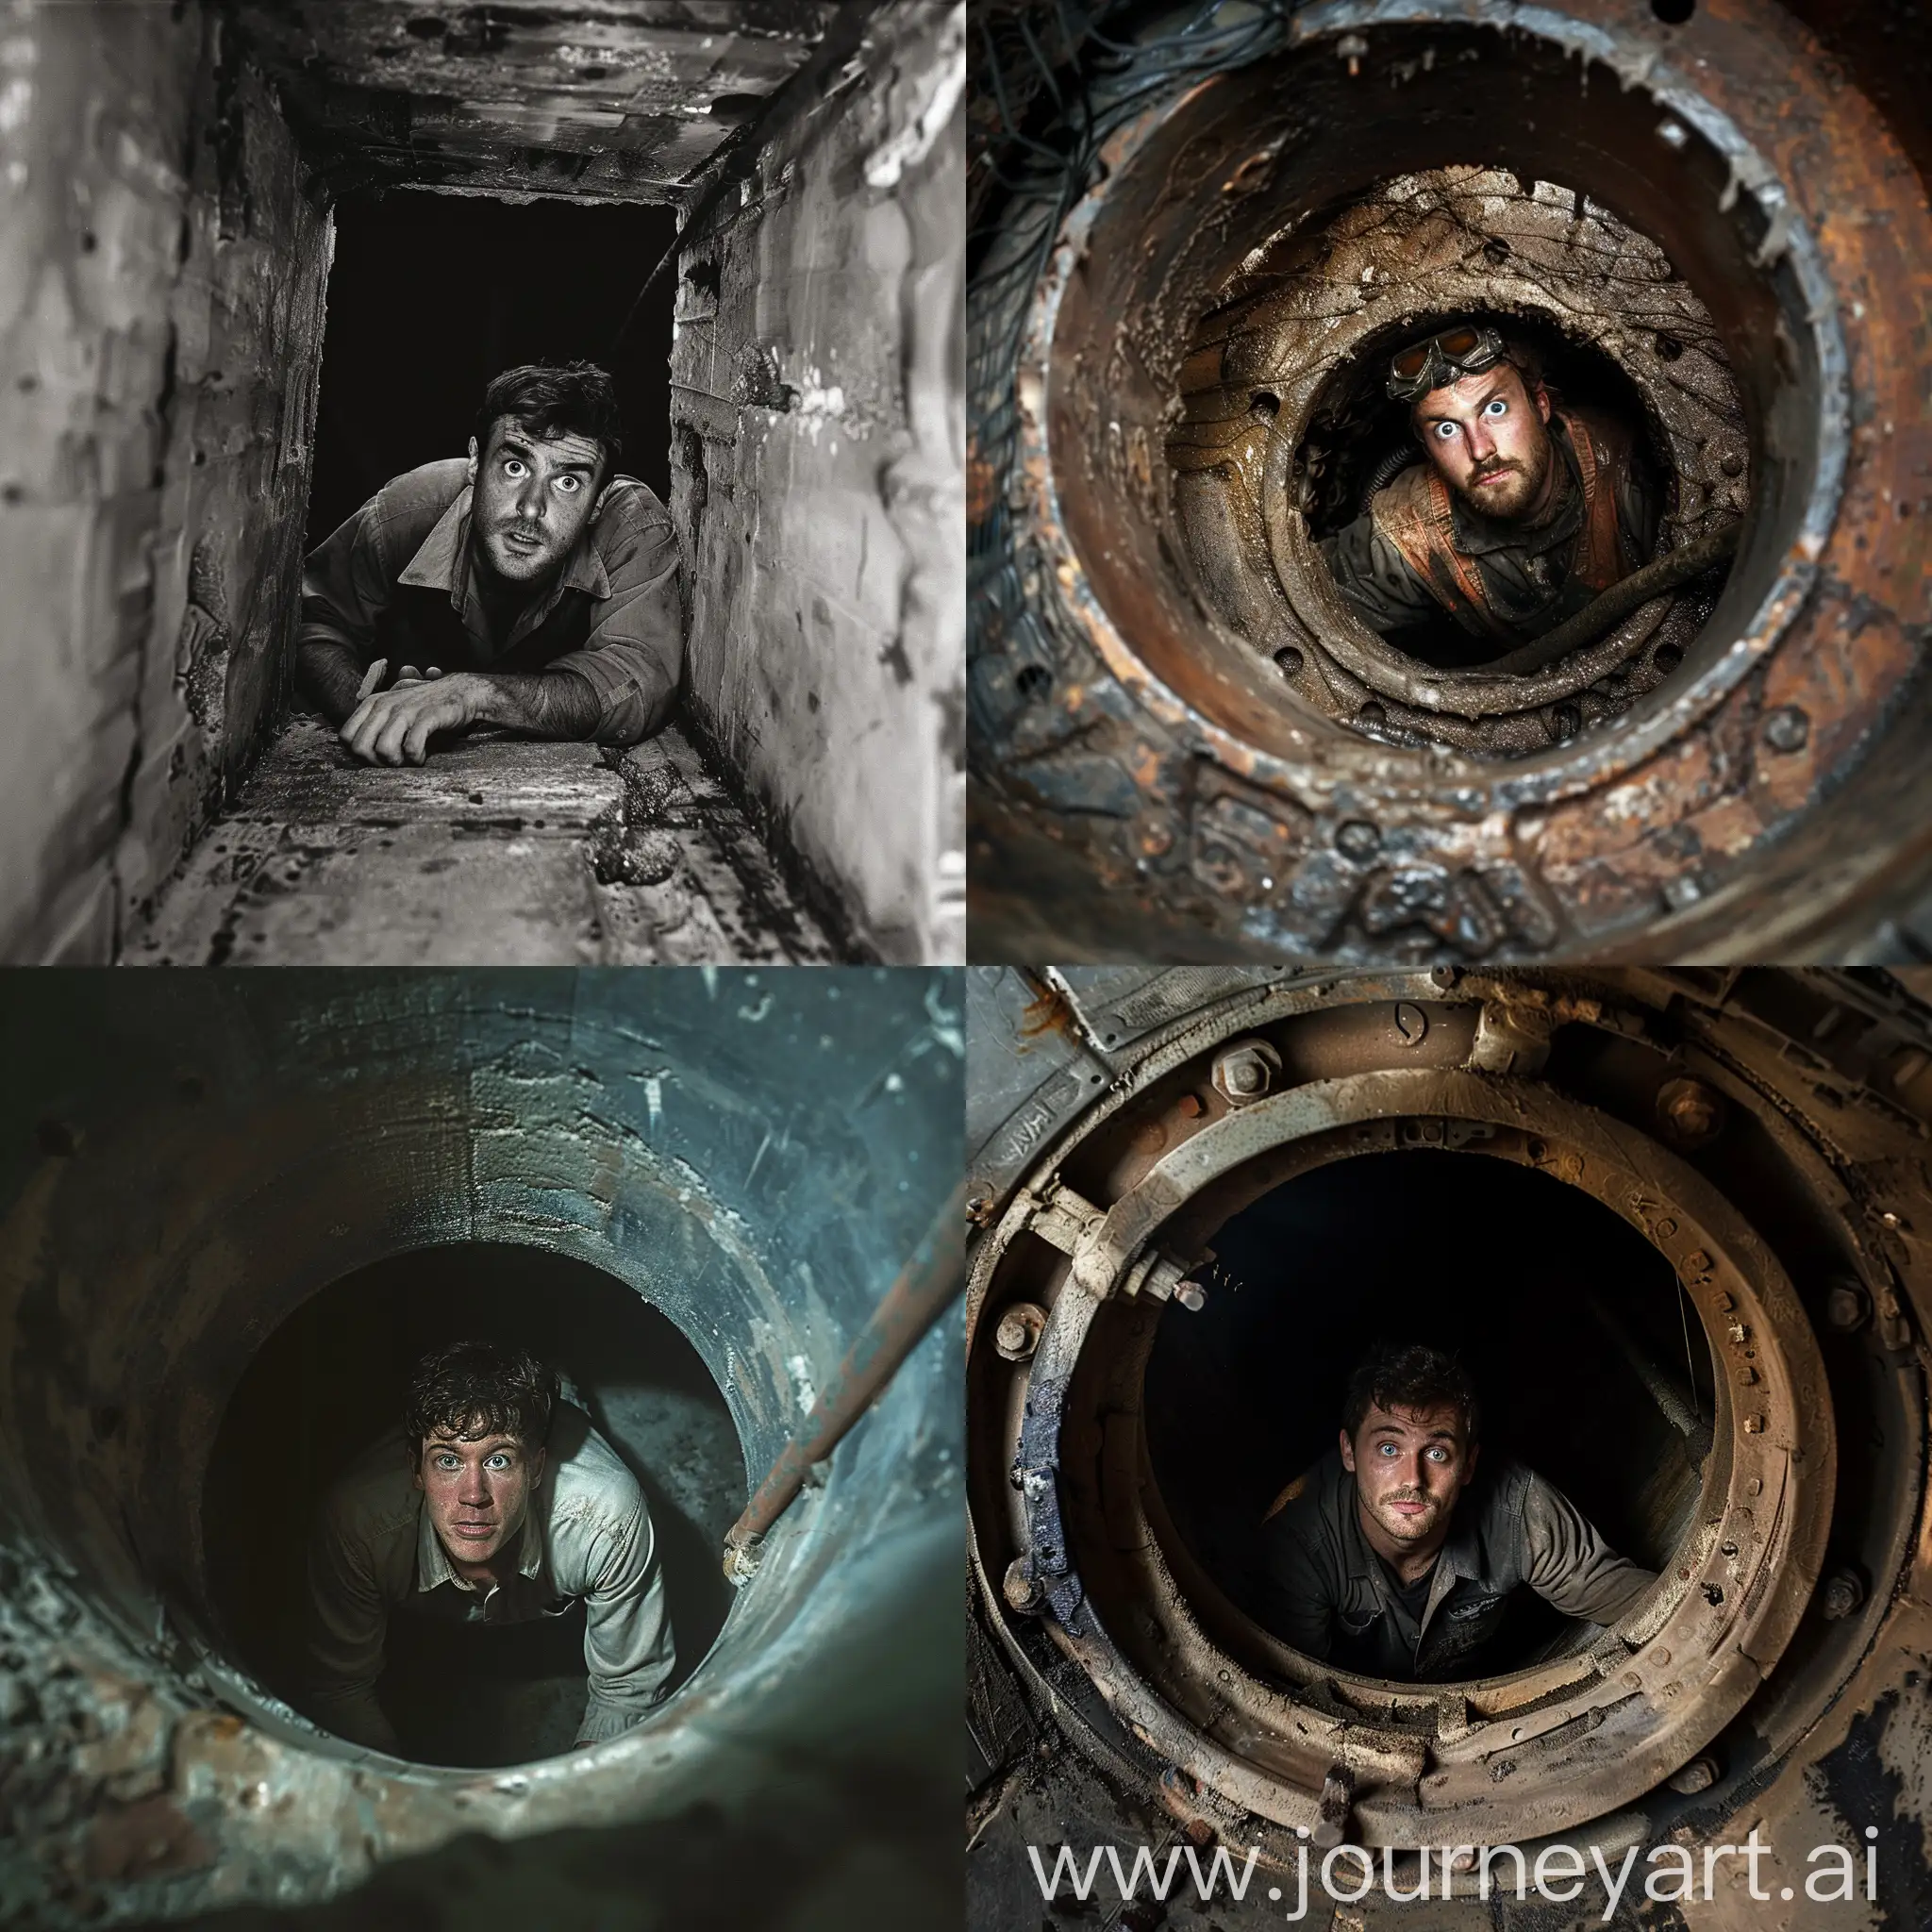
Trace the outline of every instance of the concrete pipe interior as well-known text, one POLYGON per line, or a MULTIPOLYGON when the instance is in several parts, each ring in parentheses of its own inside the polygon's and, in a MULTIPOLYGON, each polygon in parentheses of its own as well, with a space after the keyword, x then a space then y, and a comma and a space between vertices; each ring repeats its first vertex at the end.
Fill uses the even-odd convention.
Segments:
MULTIPOLYGON (((231 1396, 211 1453, 201 1512, 208 1592, 225 1647, 259 1682, 302 1709, 306 1537, 332 1477, 395 1423, 411 1366, 426 1350, 475 1333, 524 1346, 559 1371, 565 1399, 585 1411, 642 1488, 657 1541, 678 1659, 672 1689, 693 1674, 718 1635, 733 1599, 715 1555, 747 1495, 746 1473, 726 1402, 690 1341, 623 1281, 582 1262, 532 1246, 458 1242, 394 1256, 331 1285, 294 1311, 264 1342, 231 1396)), ((405 1739, 420 1760, 458 1765, 503 1764, 568 1751, 586 1693, 581 1604, 562 1618, 511 1634, 508 1644, 475 1643, 448 1662, 434 1652, 391 1657, 378 1692, 388 1707, 406 1709, 405 1739)))
MULTIPOLYGON (((1829 528, 1843 456, 1832 411, 1843 358, 1810 243, 1766 168, 1708 104, 1657 92, 1608 35, 1548 13, 1481 25, 1457 6, 1379 8, 1342 3, 1297 17, 1294 50, 1158 103, 1119 137, 1038 297, 1019 392, 1039 434, 1027 456, 1050 552, 1063 541, 1097 604, 1076 611, 1118 675, 1174 696, 1235 744, 1305 763, 1323 733, 1382 738, 1424 784, 1442 747, 1517 761, 1511 787, 1526 795, 1576 780, 1607 736, 1581 726, 1612 717, 1626 751, 1670 732, 1729 688, 1754 655, 1730 648, 1748 633, 1762 646, 1782 627, 1794 543, 1829 528), (1533 678, 1422 665, 1387 646, 1348 612, 1320 559, 1298 495, 1309 432, 1357 357, 1458 302, 1530 322, 1606 358, 1641 395, 1645 426, 1674 486, 1667 524, 1688 531, 1749 504, 1741 541, 1722 594, 1633 679, 1634 624, 1533 678), (1241 332, 1243 304, 1264 299, 1282 262, 1398 177, 1453 178, 1474 171, 1504 184, 1491 204, 1559 202, 1574 231, 1602 218, 1669 274, 1641 302, 1564 314, 1523 258, 1485 247, 1480 225, 1440 275, 1335 288, 1329 308, 1297 334, 1241 332), (1240 469, 1251 442, 1254 497, 1224 486, 1204 511, 1200 471, 1240 469), (1702 328, 1711 353, 1682 354, 1702 328)), ((1512 233, 1505 212, 1489 240, 1512 233)))
POLYGON ((1790 1114, 1706 1036, 1693 1042, 1631 1000, 1489 979, 1416 976, 1241 991, 1121 1049, 1100 1017, 1114 1083, 1035 1143, 974 1257, 968 1382, 969 1482, 975 1574, 1015 1676, 1108 1778, 1217 1832, 1252 1831, 1285 1864, 1338 1766, 1352 1781, 1348 1836, 1365 1844, 1504 1842, 1651 1829, 1693 1790, 1719 1789, 1731 1806, 1761 1787, 1855 1669, 1911 1546, 1923 1469, 1923 1392, 1905 1330, 1874 1315, 1885 1280, 1829 1162, 1829 1127, 1790 1114), (1255 1526, 1281 1488, 1335 1438, 1341 1380, 1363 1342, 1414 1327, 1475 1356, 1498 1444, 1568 1488, 1611 1542, 1661 1575, 1611 1634, 1529 1617, 1489 1675, 1444 1686, 1362 1678, 1301 1657, 1249 1615, 1255 1526), (1228 1061, 1265 1063, 1258 1092, 1231 1084, 1228 1061), (1069 1666, 1098 1693, 1085 1702, 1064 1690, 1069 1666))
MULTIPOLYGON (((1214 1231, 1203 1308, 1158 1323, 1143 1372, 1148 1474, 1185 1552, 1237 1608, 1258 1617, 1258 1532, 1286 1488, 1336 1442, 1341 1393, 1353 1366, 1377 1342, 1424 1341, 1453 1352, 1474 1373, 1483 1403, 1481 1459, 1523 1461, 1560 1488, 1620 1553, 1657 1572, 1667 1567, 1695 1511, 1714 1417, 1711 1356, 1664 1257, 1602 1203, 1535 1170, 1409 1149, 1322 1165, 1266 1192, 1214 1231)), ((1534 1598, 1521 1598, 1484 1668, 1488 1675, 1586 1644, 1591 1632, 1534 1598)))
MULTIPOLYGON (((959 1168, 957 1019, 942 974, 768 974, 695 969, 688 973, 305 974, 156 980, 49 974, 15 996, 0 1219, 0 1660, 42 1770, 12 1793, 14 1835, 46 1864, 8 1869, 8 1900, 60 1924, 110 1905, 164 1917, 246 1899, 287 1904, 333 1894, 391 1860, 477 1831, 504 1838, 671 1818, 704 1800, 759 1833, 791 1883, 889 1830, 888 1864, 920 1857, 921 1800, 948 1790, 927 1741, 958 1690, 941 1662, 958 1536, 947 1483, 958 1408, 942 1320, 767 1538, 756 1575, 726 1603, 717 1534, 789 1440, 922 1237, 959 1168), (408 1348, 450 1312, 504 1316, 551 1346, 653 1493, 686 1678, 641 1724, 602 1746, 481 1769, 384 1757, 324 1733, 286 1702, 259 1599, 275 1596, 292 1523, 258 1536, 259 1510, 300 1505, 304 1444, 318 1452, 384 1407, 408 1348), (888 1767, 903 1798, 891 1820, 854 1792, 888 1767), (302 1424, 268 1469, 271 1424, 302 1424), (75 1740, 109 1737, 111 1770, 75 1740)), ((662 1896, 716 1886, 705 1858, 659 1844, 662 1896)), ((571 1889, 591 1881, 581 1864, 540 1881, 571 1889)))

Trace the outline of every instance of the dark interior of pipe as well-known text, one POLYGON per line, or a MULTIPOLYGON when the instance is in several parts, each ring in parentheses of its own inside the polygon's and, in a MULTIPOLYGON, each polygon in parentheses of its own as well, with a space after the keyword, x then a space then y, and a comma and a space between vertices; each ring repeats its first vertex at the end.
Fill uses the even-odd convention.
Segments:
POLYGON ((669 362, 676 278, 668 273, 644 299, 615 355, 612 346, 644 279, 677 239, 673 211, 641 204, 579 205, 546 199, 521 206, 475 197, 408 192, 345 198, 336 208, 336 252, 329 281, 308 542, 315 545, 390 479, 426 461, 462 456, 488 380, 520 362, 588 358, 611 371, 623 415, 622 472, 639 477, 663 501, 669 498, 669 362))
MULTIPOLYGON (((1410 423, 1410 403, 1390 399, 1386 388, 1388 358, 1396 349, 1469 312, 1452 315, 1423 312, 1366 338, 1357 353, 1324 381, 1295 459, 1295 475, 1312 479, 1307 523, 1316 540, 1333 534, 1368 509, 1367 486, 1378 471, 1386 483, 1391 463, 1426 460, 1410 423)), ((1593 345, 1572 342, 1556 327, 1536 317, 1477 313, 1474 318, 1525 342, 1538 356, 1554 408, 1578 406, 1604 410, 1633 429, 1641 459, 1657 482, 1659 511, 1669 509, 1674 477, 1660 455, 1640 391, 1615 361, 1593 345)), ((1473 636, 1445 616, 1389 633, 1390 645, 1439 669, 1469 668, 1491 661, 1514 648, 1514 643, 1473 636)))
MULTIPOLYGON (((1192 1555, 1237 1605, 1254 1614, 1258 1530, 1280 1491, 1337 1441, 1344 1387, 1355 1364, 1378 1343, 1425 1342, 1455 1353, 1474 1378, 1483 1408, 1481 1457, 1523 1461, 1558 1487, 1623 1556, 1658 1569, 1689 1524, 1714 1414, 1709 1345, 1667 1261, 1631 1227, 1582 1190, 1494 1158, 1406 1150, 1324 1164, 1275 1188, 1227 1221, 1214 1237, 1206 1307, 1193 1314, 1169 1305, 1147 1362, 1144 1409, 1149 1457, 1163 1503, 1192 1555), (1635 1360, 1697 1419, 1690 1436, 1670 1421, 1635 1360)), ((1523 1591, 1502 1649, 1513 1667, 1573 1641, 1583 1629, 1523 1591)))
MULTIPOLYGON (((475 1335, 518 1343, 547 1361, 642 1487, 658 1544, 678 1658, 674 1686, 689 1676, 712 1644, 732 1599, 717 1553, 747 1493, 742 1454, 723 1396, 683 1333, 625 1283, 579 1260, 532 1247, 462 1242, 396 1256, 347 1276, 312 1297, 268 1337, 228 1404, 204 1490, 204 1540, 211 1591, 238 1661, 298 1709, 303 1707, 304 1557, 308 1531, 329 1482, 399 1417, 409 1369, 427 1348, 475 1335)), ((582 1604, 553 1622, 475 1630, 394 1616, 379 1695, 413 1759, 433 1764, 506 1765, 569 1749, 586 1693, 582 1604)))

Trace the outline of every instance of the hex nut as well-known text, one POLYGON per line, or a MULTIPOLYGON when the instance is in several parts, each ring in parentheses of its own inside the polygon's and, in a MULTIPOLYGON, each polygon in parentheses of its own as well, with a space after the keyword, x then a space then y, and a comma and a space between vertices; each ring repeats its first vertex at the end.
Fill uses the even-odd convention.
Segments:
POLYGON ((1681 1077, 1666 1081, 1658 1091, 1656 1103, 1657 1118, 1679 1144, 1695 1148, 1714 1140, 1724 1128, 1727 1109, 1721 1094, 1702 1081, 1681 1077))
POLYGON ((1024 1557, 1016 1557, 1008 1567, 1003 1580, 1002 1593, 1009 1607, 1019 1614, 1035 1614, 1043 1608, 1046 1601, 1044 1589, 1029 1571, 1024 1557))
POLYGON ((1865 1601, 1865 1587, 1861 1578, 1850 1569, 1841 1569, 1831 1575, 1824 1584, 1821 1595, 1821 1611, 1825 1620, 1838 1621, 1854 1614, 1865 1601))
POLYGON ((1670 1789, 1681 1794, 1690 1795, 1706 1790, 1717 1781, 1718 1767, 1714 1759, 1706 1754, 1693 1758, 1670 1776, 1667 1782, 1670 1789))
POLYGON ((1232 1108, 1251 1104, 1266 1096, 1281 1068, 1279 1053, 1264 1040, 1247 1039, 1232 1042, 1217 1055, 1212 1067, 1212 1085, 1232 1108))
POLYGON ((1044 1310, 1031 1303, 1019 1303, 1006 1309, 1001 1315, 994 1336, 995 1352, 1005 1360, 1016 1362, 1027 1360, 1035 1351, 1047 1320, 1044 1310))
POLYGON ((1862 1326, 1869 1317, 1871 1310, 1870 1299, 1862 1286, 1847 1279, 1835 1282, 1827 1292, 1824 1313, 1831 1327, 1843 1332, 1851 1332, 1862 1326))

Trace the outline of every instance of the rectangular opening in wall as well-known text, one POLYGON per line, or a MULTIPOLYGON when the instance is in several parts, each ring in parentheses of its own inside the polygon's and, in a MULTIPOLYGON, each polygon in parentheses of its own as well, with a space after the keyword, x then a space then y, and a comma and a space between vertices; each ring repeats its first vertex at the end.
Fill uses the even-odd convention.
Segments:
POLYGON ((623 414, 622 471, 644 483, 661 502, 669 500, 668 370, 675 278, 667 273, 639 303, 639 288, 677 240, 675 216, 669 208, 638 204, 581 205, 549 198, 517 205, 492 199, 406 192, 347 198, 337 205, 308 540, 311 548, 392 478, 423 463, 463 456, 487 382, 516 364, 590 359, 610 371, 623 414))

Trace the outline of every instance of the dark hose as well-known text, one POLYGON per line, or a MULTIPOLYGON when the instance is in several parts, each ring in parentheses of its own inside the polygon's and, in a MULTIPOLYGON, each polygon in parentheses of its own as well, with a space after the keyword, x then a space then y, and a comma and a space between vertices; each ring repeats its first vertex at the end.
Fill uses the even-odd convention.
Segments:
POLYGON ((1652 598, 1674 590, 1734 554, 1742 525, 1735 521, 1654 560, 1610 586, 1581 610, 1535 641, 1483 667, 1484 671, 1528 676, 1595 639, 1652 598))

